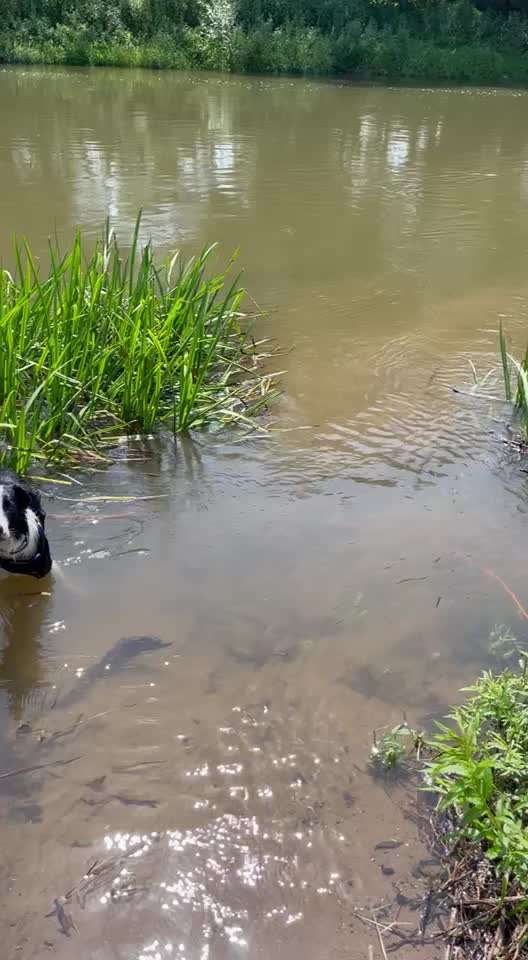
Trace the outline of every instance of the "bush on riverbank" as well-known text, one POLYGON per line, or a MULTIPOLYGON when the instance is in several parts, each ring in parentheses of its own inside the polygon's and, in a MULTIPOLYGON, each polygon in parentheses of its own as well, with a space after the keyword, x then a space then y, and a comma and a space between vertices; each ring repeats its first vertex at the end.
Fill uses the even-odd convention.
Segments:
POLYGON ((240 309, 245 291, 226 272, 211 275, 210 248, 185 264, 176 257, 162 270, 156 266, 150 245, 138 252, 138 223, 129 258, 122 258, 115 238, 108 232, 88 258, 80 233, 65 256, 51 246, 49 272, 43 277, 28 247, 16 248, 16 274, 0 271, 0 459, 24 472, 34 457, 54 460, 95 454, 119 433, 149 431, 162 422, 176 432, 216 423, 243 422, 264 403, 270 377, 260 379, 254 374, 255 350, 249 347, 240 309))
POLYGON ((528 956, 528 678, 526 661, 521 654, 521 673, 506 670, 496 676, 488 672, 468 691, 471 695, 467 702, 452 713, 450 726, 443 726, 433 743, 433 759, 428 766, 428 782, 440 796, 440 813, 446 817, 441 823, 442 842, 449 875, 442 888, 451 909, 449 937, 455 956, 496 960, 519 960, 528 956))
POLYGON ((0 0, 0 59, 6 62, 55 63, 232 70, 237 72, 343 74, 390 79, 463 81, 472 82, 524 82, 528 80, 528 14, 483 4, 478 8, 467 0, 431 0, 397 5, 384 0, 327 0, 323 4, 308 0, 178 0, 62 0, 21 0, 0 0))

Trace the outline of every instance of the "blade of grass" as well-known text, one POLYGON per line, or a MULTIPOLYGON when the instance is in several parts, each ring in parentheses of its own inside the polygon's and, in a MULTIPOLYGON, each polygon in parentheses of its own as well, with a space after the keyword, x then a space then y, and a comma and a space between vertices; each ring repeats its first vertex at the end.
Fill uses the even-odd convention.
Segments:
POLYGON ((512 391, 507 349, 502 320, 501 319, 499 326, 499 340, 501 357, 504 383, 505 397, 508 402, 511 402, 512 398, 512 391))

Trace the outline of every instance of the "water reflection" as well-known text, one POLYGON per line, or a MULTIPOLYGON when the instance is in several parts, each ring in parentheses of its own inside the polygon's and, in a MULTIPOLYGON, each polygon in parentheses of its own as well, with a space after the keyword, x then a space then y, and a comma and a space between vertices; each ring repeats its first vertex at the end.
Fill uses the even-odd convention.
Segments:
POLYGON ((325 259, 325 270, 347 268, 355 276, 374 276, 389 265, 398 268, 412 257, 417 271, 437 256, 436 282, 458 291, 483 280, 489 267, 481 256, 486 247, 496 270, 503 274, 509 267, 498 238, 508 229, 508 248, 525 243, 527 227, 517 208, 523 196, 524 162, 512 162, 512 154, 522 158, 527 147, 522 120, 526 98, 499 92, 493 98, 476 91, 405 92, 276 81, 217 79, 141 73, 8 70, 0 74, 0 101, 5 128, 0 154, 1 174, 11 183, 10 199, 6 198, 4 245, 13 231, 43 238, 54 224, 64 233, 77 221, 94 229, 110 214, 123 234, 129 234, 139 207, 145 208, 145 230, 160 245, 196 244, 216 237, 221 221, 223 238, 232 248, 241 246, 250 269, 259 262, 260 283, 265 283, 259 258, 264 248, 266 276, 273 276, 287 253, 289 277, 325 259), (281 229, 291 223, 304 242, 299 246, 281 229))
POLYGON ((47 632, 54 632, 55 625, 48 622, 51 606, 51 594, 39 588, 31 590, 31 581, 27 586, 22 578, 12 578, 0 585, 0 603, 1 607, 0 622, 1 645, 0 662, 0 687, 4 688, 11 713, 15 722, 19 721, 27 708, 35 705, 46 681, 46 670, 42 645, 45 623, 49 628, 47 632))

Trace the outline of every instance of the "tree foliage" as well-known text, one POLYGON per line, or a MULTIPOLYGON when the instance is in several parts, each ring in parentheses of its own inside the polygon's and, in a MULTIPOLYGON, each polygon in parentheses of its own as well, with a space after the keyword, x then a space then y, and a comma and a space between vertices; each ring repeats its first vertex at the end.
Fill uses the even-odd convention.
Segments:
POLYGON ((434 79, 485 82, 528 80, 528 64, 524 63, 528 45, 528 0, 326 0, 0 0, 0 61, 56 62, 185 67, 259 72, 344 73, 407 79, 434 79))

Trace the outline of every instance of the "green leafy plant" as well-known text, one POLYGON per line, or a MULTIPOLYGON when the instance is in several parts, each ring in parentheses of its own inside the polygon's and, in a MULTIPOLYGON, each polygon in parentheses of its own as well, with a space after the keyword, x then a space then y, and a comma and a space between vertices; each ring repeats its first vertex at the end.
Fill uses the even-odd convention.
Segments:
POLYGON ((405 721, 390 729, 380 737, 375 730, 373 734, 373 742, 370 752, 370 761, 375 770, 386 772, 402 766, 412 753, 419 759, 423 747, 424 741, 422 733, 415 730, 405 721))
POLYGON ((494 862, 497 873, 509 884, 513 877, 522 890, 528 891, 528 679, 524 658, 520 674, 507 670, 497 675, 486 672, 475 685, 466 689, 470 696, 467 702, 452 712, 449 724, 440 724, 431 744, 433 759, 426 765, 426 783, 439 795, 439 810, 452 812, 456 826, 456 837, 480 845, 487 859, 494 862))

